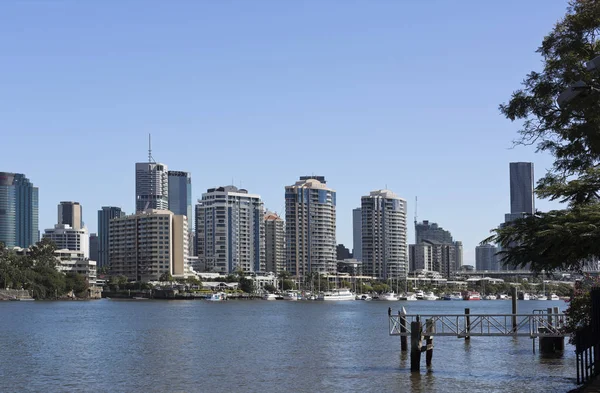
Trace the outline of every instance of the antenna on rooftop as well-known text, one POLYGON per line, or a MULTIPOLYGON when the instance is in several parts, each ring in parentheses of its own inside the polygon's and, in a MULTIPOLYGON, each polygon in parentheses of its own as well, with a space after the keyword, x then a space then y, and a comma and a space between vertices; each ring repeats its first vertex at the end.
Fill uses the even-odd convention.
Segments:
POLYGON ((154 180, 152 174, 152 163, 156 163, 152 156, 151 139, 151 135, 149 132, 148 143, 148 172, 150 187, 148 197, 148 199, 145 205, 144 210, 147 210, 149 206, 151 198, 152 198, 153 194, 153 190, 154 180))
POLYGON ((415 212, 414 219, 415 227, 418 221, 418 196, 415 196, 415 212))

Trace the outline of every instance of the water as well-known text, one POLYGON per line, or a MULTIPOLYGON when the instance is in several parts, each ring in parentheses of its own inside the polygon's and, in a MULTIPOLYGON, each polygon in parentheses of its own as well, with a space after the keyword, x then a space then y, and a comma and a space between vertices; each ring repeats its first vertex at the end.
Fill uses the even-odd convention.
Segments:
MULTIPOLYGON (((427 371, 423 362, 421 374, 411 374, 409 356, 400 352, 399 338, 388 336, 387 308, 391 306, 395 311, 404 304, 409 313, 460 313, 469 306, 472 313, 510 313, 510 301, 450 302, 325 302, 247 301, 210 302, 197 300, 187 301, 123 301, 105 300, 84 302, 0 302, 0 392, 255 392, 550 392, 566 392, 575 386, 575 358, 572 346, 567 345, 563 356, 544 358, 532 352, 531 338, 474 337, 469 341, 452 337, 436 337, 432 369, 427 371)), ((519 313, 552 306, 567 307, 565 302, 520 301, 519 313)))

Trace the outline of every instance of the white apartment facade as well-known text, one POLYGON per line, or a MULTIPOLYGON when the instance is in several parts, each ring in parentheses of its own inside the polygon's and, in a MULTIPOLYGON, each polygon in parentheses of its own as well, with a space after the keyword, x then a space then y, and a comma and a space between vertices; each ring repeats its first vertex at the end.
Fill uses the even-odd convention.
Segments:
POLYGON ((76 230, 67 224, 56 224, 54 228, 46 229, 41 238, 48 238, 55 243, 57 249, 66 249, 83 253, 85 258, 89 258, 89 234, 87 228, 85 227, 76 230))
POLYGON ((408 265, 407 217, 407 207, 406 200, 401 198, 391 191, 387 190, 376 190, 361 198, 362 229, 362 260, 363 274, 382 279, 406 277, 408 265))
POLYGON ((264 207, 260 196, 234 186, 225 186, 209 189, 204 193, 196 206, 196 239, 198 262, 207 272, 231 273, 241 270, 246 273, 255 272, 263 272, 265 268, 265 240, 264 207))
POLYGON ((286 261, 286 270, 298 278, 314 273, 324 274, 337 272, 336 255, 336 192, 327 186, 322 177, 317 178, 303 177, 292 186, 285 186, 285 201, 286 217, 285 221, 286 261))

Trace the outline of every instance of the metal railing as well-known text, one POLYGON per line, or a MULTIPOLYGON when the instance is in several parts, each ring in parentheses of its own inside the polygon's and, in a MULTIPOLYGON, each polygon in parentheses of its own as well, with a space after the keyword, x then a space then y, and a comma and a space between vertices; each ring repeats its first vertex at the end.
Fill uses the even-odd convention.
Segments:
POLYGON ((532 314, 456 314, 432 315, 418 314, 401 316, 395 315, 389 317, 389 335, 411 336, 411 323, 417 321, 425 322, 426 319, 431 319, 434 326, 434 332, 431 336, 452 336, 456 337, 479 336, 508 336, 517 337, 521 336, 533 338, 544 337, 562 337, 566 335, 563 328, 567 319, 564 313, 536 313, 532 314), (514 317, 516 324, 512 325, 514 317))

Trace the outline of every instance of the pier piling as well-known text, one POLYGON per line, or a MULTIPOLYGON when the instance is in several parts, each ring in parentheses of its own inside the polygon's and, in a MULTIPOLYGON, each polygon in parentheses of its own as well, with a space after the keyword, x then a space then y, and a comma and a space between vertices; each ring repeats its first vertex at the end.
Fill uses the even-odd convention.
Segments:
MULTIPOLYGON (((398 312, 399 316, 400 324, 400 332, 402 333, 406 333, 406 311, 404 307, 401 308, 403 309, 398 312)), ((407 349, 407 336, 405 335, 401 335, 400 337, 401 347, 401 351, 406 353, 407 349)))
POLYGON ((471 326, 470 313, 470 308, 465 308, 465 313, 466 317, 465 318, 466 324, 465 328, 467 329, 465 330, 467 334, 465 336, 465 340, 470 340, 470 336, 468 334, 470 331, 471 326))
POLYGON ((512 315, 513 313, 512 320, 512 330, 515 331, 517 330, 517 316, 516 318, 517 312, 517 302, 518 298, 517 294, 517 290, 516 286, 511 288, 512 306, 512 315))
POLYGON ((411 323, 411 372, 420 372, 421 348, 421 333, 422 327, 421 322, 415 321, 411 323))
POLYGON ((430 334, 434 333, 435 326, 432 319, 427 319, 426 322, 426 367, 430 367, 432 363, 433 349, 433 336, 430 334))

